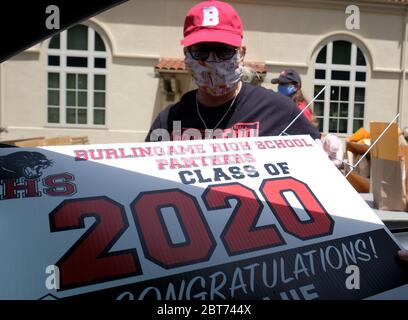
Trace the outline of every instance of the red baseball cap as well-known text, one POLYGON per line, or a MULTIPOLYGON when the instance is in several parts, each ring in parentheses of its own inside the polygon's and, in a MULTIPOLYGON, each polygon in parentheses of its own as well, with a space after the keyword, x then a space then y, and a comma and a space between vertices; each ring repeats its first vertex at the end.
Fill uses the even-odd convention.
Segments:
POLYGON ((224 2, 213 0, 201 2, 190 9, 186 17, 184 27, 184 38, 180 43, 186 47, 201 42, 218 42, 227 44, 236 47, 240 47, 242 43, 243 33, 243 28, 241 20, 238 14, 230 4, 224 2))

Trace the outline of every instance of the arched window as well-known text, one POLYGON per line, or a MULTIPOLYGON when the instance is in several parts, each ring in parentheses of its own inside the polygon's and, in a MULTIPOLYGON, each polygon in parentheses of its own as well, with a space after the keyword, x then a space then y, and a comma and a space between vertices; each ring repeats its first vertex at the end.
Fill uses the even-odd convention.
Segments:
POLYGON ((359 128, 364 126, 365 103, 368 68, 364 54, 356 45, 348 41, 339 40, 330 42, 319 51, 315 63, 314 88, 314 95, 316 95, 327 85, 327 89, 319 97, 314 104, 313 110, 319 124, 319 128, 321 132, 329 133, 350 134, 354 132, 359 128))
POLYGON ((97 32, 90 27, 83 25, 77 25, 53 37, 49 43, 47 59, 47 71, 48 79, 47 92, 48 96, 47 109, 47 123, 71 126, 102 126, 106 124, 106 62, 107 56, 105 44, 97 32))

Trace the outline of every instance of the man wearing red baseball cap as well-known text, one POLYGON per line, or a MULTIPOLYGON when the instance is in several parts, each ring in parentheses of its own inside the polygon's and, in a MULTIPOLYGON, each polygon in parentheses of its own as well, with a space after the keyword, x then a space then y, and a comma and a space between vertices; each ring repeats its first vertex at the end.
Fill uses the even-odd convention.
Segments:
MULTIPOLYGON (((288 97, 263 88, 242 83, 241 79, 243 63, 246 49, 242 44, 243 34, 241 19, 237 13, 229 4, 218 1, 206 1, 194 6, 187 14, 184 27, 184 38, 181 43, 184 47, 185 62, 199 89, 188 92, 176 104, 168 106, 155 120, 145 141, 152 141, 206 138, 279 135, 282 131, 297 115, 299 111, 294 102, 288 97), (180 124, 183 134, 174 134, 176 124, 180 124), (174 133, 166 136, 164 133, 169 131, 174 133)), ((320 138, 320 133, 309 122, 305 117, 301 116, 286 133, 293 134, 309 134, 316 139, 320 138)), ((331 139, 323 142, 323 148, 334 162, 338 161, 335 157, 337 150, 331 151, 339 142, 336 136, 330 135, 331 139)), ((408 264, 408 250, 398 251, 400 259, 408 264)))
MULTIPOLYGON (((198 139, 199 138, 219 138, 279 135, 292 120, 298 115, 299 111, 295 104, 289 98, 264 88, 241 82, 246 48, 242 45, 243 37, 243 27, 240 17, 233 7, 227 3, 219 1, 205 1, 196 5, 187 12, 184 27, 184 39, 180 42, 184 47, 185 61, 186 67, 191 73, 198 88, 185 94, 177 104, 168 106, 165 110, 160 113, 154 122, 148 135, 146 141, 198 139), (166 137, 165 132, 171 133, 166 137)), ((291 134, 310 134, 315 140, 321 137, 317 129, 310 124, 305 117, 301 116, 286 133, 291 134)))

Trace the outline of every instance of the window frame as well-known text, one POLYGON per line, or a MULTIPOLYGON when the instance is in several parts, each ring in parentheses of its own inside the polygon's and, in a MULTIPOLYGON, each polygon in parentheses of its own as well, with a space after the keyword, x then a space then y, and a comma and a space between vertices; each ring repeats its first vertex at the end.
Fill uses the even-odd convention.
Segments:
MULTIPOLYGON (((313 80, 312 93, 313 94, 315 86, 328 86, 324 92, 324 98, 319 97, 317 100, 324 100, 323 129, 322 134, 335 133, 329 131, 330 111, 330 106, 331 86, 345 87, 349 88, 348 106, 349 105, 347 121, 347 133, 336 133, 340 136, 346 136, 353 133, 353 124, 354 120, 363 120, 363 126, 366 125, 367 89, 368 87, 369 71, 367 55, 363 51, 356 43, 349 39, 332 39, 323 46, 319 48, 314 58, 313 80), (332 64, 333 52, 333 43, 336 41, 346 41, 351 43, 351 61, 350 65, 332 64), (364 118, 358 118, 354 117, 355 93, 356 88, 365 88, 364 111, 364 118), (332 80, 331 75, 332 71, 346 71, 350 72, 350 80, 332 80), (366 65, 364 66, 357 65, 357 49, 360 49, 365 59, 366 65), (326 46, 326 63, 317 63, 316 61, 319 54, 326 46), (326 72, 325 79, 316 79, 315 74, 316 70, 323 70, 326 72), (366 75, 366 81, 356 81, 356 72, 364 72, 366 75)), ((339 115, 336 119, 340 119, 339 115)))
MULTIPOLYGON (((97 32, 94 28, 86 24, 80 24, 87 27, 88 35, 88 50, 67 50, 67 40, 68 30, 65 30, 59 34, 60 38, 60 49, 55 49, 49 48, 52 38, 47 41, 45 82, 46 84, 46 98, 47 96, 45 119, 45 127, 62 128, 87 128, 107 129, 108 118, 107 105, 107 88, 108 74, 107 70, 108 66, 108 55, 106 43, 101 35, 99 35, 105 46, 105 51, 95 51, 95 35, 97 32), (66 114, 68 108, 66 104, 67 88, 67 74, 87 74, 87 124, 71 124, 67 123, 66 114), (48 107, 54 108, 58 106, 50 106, 48 103, 48 73, 58 73, 60 76, 59 114, 59 123, 54 123, 48 122, 48 107), (94 106, 94 92, 99 92, 99 90, 95 91, 94 86, 94 75, 105 75, 105 124, 94 124, 94 110, 100 110, 94 106), (67 57, 84 57, 88 58, 88 67, 70 67, 66 65, 67 57), (50 66, 48 63, 48 56, 60 56, 60 66, 50 66), (94 68, 95 58, 104 58, 106 62, 106 68, 94 68)), ((76 105, 75 109, 79 109, 76 105)))

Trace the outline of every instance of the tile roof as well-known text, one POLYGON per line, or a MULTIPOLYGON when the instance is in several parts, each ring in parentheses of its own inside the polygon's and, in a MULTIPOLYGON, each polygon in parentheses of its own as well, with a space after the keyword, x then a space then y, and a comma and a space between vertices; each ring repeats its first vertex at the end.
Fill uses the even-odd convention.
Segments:
MULTIPOLYGON (((159 62, 155 67, 156 70, 161 71, 184 71, 186 70, 184 62, 184 59, 170 58, 162 58, 159 62)), ((252 68, 258 73, 262 74, 266 74, 267 73, 265 63, 259 62, 246 62, 245 65, 252 68)))
POLYGON ((155 67, 156 70, 165 70, 174 71, 172 70, 179 71, 184 71, 185 69, 185 64, 183 59, 169 58, 161 58, 159 62, 155 67))

